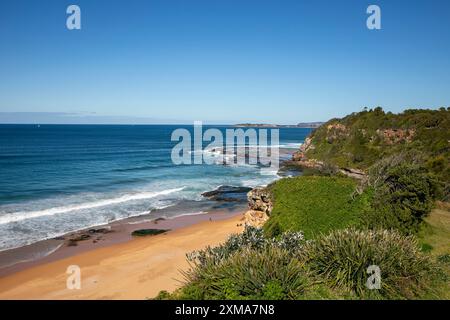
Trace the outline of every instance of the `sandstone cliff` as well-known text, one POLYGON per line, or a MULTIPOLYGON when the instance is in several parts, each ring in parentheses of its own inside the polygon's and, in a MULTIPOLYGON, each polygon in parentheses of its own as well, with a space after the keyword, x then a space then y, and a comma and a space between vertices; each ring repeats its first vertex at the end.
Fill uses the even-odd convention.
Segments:
POLYGON ((273 207, 270 191, 265 188, 256 188, 251 191, 247 194, 249 210, 244 214, 244 223, 256 227, 262 227, 263 225, 268 219, 273 207))

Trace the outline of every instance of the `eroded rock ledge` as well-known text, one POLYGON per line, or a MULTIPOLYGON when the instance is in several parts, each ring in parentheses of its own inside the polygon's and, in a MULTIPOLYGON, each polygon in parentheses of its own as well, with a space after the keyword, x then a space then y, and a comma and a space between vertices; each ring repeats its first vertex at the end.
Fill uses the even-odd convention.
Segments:
MULTIPOLYGON (((287 165, 295 165, 303 168, 314 169, 322 169, 325 167, 325 163, 316 159, 308 159, 306 155, 307 151, 316 148, 312 142, 312 138, 308 137, 298 151, 293 154, 291 161, 286 162, 287 165)), ((334 169, 338 172, 352 178, 360 180, 364 180, 367 178, 367 174, 363 171, 358 169, 353 168, 335 167, 334 169)), ((331 128, 340 132, 345 132, 345 127, 333 127, 331 128)))
POLYGON ((320 169, 324 166, 324 162, 314 159, 308 159, 306 156, 306 152, 315 148, 310 137, 307 137, 304 142, 300 147, 299 151, 295 152, 292 157, 292 161, 289 163, 292 164, 297 165, 304 168, 316 169, 320 169))

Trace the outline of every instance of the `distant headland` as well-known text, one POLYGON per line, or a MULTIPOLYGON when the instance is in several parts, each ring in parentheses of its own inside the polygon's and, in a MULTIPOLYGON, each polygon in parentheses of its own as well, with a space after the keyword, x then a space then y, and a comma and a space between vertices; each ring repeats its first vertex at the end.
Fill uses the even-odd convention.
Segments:
POLYGON ((295 125, 286 125, 274 124, 254 123, 245 123, 235 124, 234 127, 253 127, 274 128, 317 128, 323 124, 325 122, 306 122, 302 123, 299 123, 295 125))

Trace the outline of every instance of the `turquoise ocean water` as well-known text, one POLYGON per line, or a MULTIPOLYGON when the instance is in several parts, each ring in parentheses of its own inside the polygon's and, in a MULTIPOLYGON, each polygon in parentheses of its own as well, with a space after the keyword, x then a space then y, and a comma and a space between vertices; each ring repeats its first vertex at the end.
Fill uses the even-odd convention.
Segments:
MULTIPOLYGON (((61 235, 65 233, 130 217, 147 214, 166 218, 184 214, 201 214, 210 211, 212 205, 201 196, 202 192, 212 190, 221 185, 254 187, 265 185, 278 178, 277 174, 263 175, 257 166, 245 165, 241 166, 207 165, 174 165, 171 160, 171 151, 176 142, 171 141, 171 132, 177 128, 183 127, 191 131, 193 126, 155 125, 39 125, 0 125, 0 251, 21 246, 61 235)), ((311 129, 285 128, 280 130, 280 148, 297 150, 311 129)), ((213 126, 223 131, 227 126, 213 126)))

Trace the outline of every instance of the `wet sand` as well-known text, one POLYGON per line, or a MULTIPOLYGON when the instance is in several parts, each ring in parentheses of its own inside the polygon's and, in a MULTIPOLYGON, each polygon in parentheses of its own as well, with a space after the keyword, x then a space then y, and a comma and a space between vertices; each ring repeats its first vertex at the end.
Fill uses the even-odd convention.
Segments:
MULTIPOLYGON (((65 257, 50 255, 44 261, 36 262, 22 270, 15 270, 10 274, 0 277, 0 299, 141 299, 152 298, 161 290, 172 291, 181 285, 182 277, 179 270, 188 269, 188 264, 185 258, 185 253, 203 248, 208 245, 215 245, 225 241, 230 234, 242 232, 242 214, 236 212, 227 216, 222 214, 194 216, 200 221, 187 217, 191 224, 185 227, 186 221, 177 220, 181 227, 160 235, 134 238, 130 240, 107 244, 103 244, 97 248, 69 247, 75 251, 65 257), (67 289, 66 281, 69 275, 65 273, 69 265, 76 265, 80 267, 81 273, 81 289, 67 289)), ((157 227, 165 228, 162 220, 157 227)))

